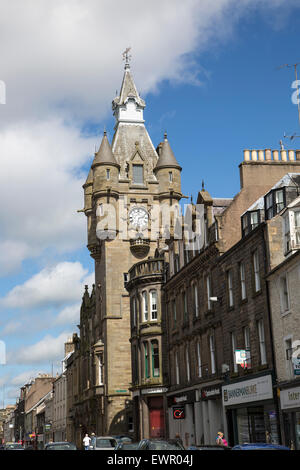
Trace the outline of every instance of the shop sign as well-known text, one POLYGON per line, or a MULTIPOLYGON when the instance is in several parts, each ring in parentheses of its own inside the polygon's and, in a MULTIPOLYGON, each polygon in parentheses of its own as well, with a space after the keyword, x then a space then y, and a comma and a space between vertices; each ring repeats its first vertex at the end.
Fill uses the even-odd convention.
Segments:
POLYGON ((295 357, 295 358, 293 357, 292 359, 294 374, 296 376, 300 375, 300 358, 295 357))
POLYGON ((281 409, 295 408, 300 407, 300 387, 296 387, 294 388, 282 390, 280 392, 280 397, 281 409))
POLYGON ((185 410, 184 406, 180 407, 174 407, 173 410, 173 418, 177 420, 180 419, 185 419, 185 410))
POLYGON ((184 393, 176 395, 177 396, 168 397, 168 405, 171 406, 175 404, 192 403, 194 403, 196 399, 195 392, 195 390, 191 390, 193 391, 188 391, 184 393))
POLYGON ((269 375, 229 385, 222 386, 223 405, 228 406, 242 403, 246 403, 256 401, 264 400, 273 398, 272 381, 271 375, 269 375))
POLYGON ((209 387, 211 388, 205 388, 201 390, 201 397, 203 400, 208 399, 214 399, 220 397, 221 393, 221 388, 219 387, 213 387, 215 388, 209 387))
POLYGON ((45 431, 49 431, 51 428, 51 424, 45 424, 45 431))
POLYGON ((167 388, 164 388, 160 387, 162 388, 158 388, 142 389, 141 392, 143 394, 161 394, 166 392, 167 390, 167 388))

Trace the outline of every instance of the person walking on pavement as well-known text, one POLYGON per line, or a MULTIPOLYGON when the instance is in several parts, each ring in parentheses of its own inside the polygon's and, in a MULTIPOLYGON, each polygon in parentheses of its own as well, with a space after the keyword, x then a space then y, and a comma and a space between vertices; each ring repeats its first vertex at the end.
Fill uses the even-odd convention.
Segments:
POLYGON ((91 439, 88 435, 89 434, 85 434, 85 436, 83 440, 84 448, 84 450, 89 450, 90 443, 91 439))
POLYGON ((94 449, 94 446, 96 442, 96 438, 95 433, 92 433, 91 436, 91 445, 94 449))
POLYGON ((224 439, 224 435, 220 430, 217 434, 216 443, 217 445, 224 446, 228 447, 228 444, 225 438, 224 439))

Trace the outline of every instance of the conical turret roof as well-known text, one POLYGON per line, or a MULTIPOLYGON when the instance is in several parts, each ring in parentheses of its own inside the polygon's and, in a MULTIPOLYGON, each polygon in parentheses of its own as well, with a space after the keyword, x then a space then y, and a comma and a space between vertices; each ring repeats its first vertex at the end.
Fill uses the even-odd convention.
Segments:
POLYGON ((113 154, 105 130, 100 147, 98 151, 95 155, 95 156, 94 160, 92 164, 92 168, 99 165, 113 165, 119 167, 119 165, 116 160, 113 154))
POLYGON ((174 155, 170 145, 167 139, 167 134, 165 134, 164 137, 164 141, 161 145, 161 148, 159 158, 156 166, 153 171, 155 171, 161 168, 177 168, 181 171, 181 168, 176 159, 174 155))

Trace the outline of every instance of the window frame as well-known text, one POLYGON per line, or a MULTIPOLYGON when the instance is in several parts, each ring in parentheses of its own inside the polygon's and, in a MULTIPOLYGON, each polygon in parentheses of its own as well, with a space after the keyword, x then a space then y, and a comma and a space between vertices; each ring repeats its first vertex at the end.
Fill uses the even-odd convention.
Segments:
POLYGON ((260 364, 262 365, 266 365, 267 363, 267 353, 266 349, 265 332, 263 319, 259 319, 257 323, 258 333, 259 344, 260 356, 260 364))
POLYGON ((136 186, 143 186, 144 184, 144 165, 142 164, 132 164, 132 184, 136 186), (134 180, 137 175, 137 173, 135 173, 135 169, 137 169, 137 168, 141 169, 141 174, 137 176, 139 176, 138 181, 134 180))
POLYGON ((149 293, 150 297, 150 321, 157 321, 158 319, 158 293, 156 289, 151 289, 149 293), (156 302, 154 304, 153 301, 153 297, 155 297, 156 302), (153 306, 155 306, 155 309, 153 309, 153 306), (152 295, 155 294, 155 296, 152 295))

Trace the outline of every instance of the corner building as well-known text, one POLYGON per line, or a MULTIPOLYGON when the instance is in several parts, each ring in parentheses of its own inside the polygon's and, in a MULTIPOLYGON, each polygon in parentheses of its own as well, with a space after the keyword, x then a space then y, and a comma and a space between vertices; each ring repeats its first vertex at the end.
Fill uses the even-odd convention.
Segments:
MULTIPOLYGON (((128 61, 126 61, 124 75, 119 96, 115 97, 112 104, 113 113, 116 119, 115 130, 111 146, 105 131, 99 150, 95 155, 86 182, 83 187, 85 200, 84 212, 87 218, 88 234, 88 248, 95 263, 95 283, 94 290, 95 306, 89 317, 89 322, 80 333, 81 341, 86 338, 84 349, 84 382, 73 408, 79 408, 86 397, 93 398, 97 412, 92 421, 94 426, 85 426, 86 432, 95 432, 99 435, 130 432, 132 428, 132 420, 131 393, 129 389, 132 382, 130 332, 130 298, 126 286, 129 270, 135 264, 154 256, 155 250, 164 248, 164 239, 159 236, 149 236, 152 220, 158 220, 162 203, 167 206, 181 199, 181 169, 172 153, 166 134, 164 141, 156 150, 145 127, 143 116, 145 105, 135 86, 128 61), (116 232, 110 232, 112 217, 117 221, 116 232)), ((75 426, 80 427, 79 421, 75 426)))

